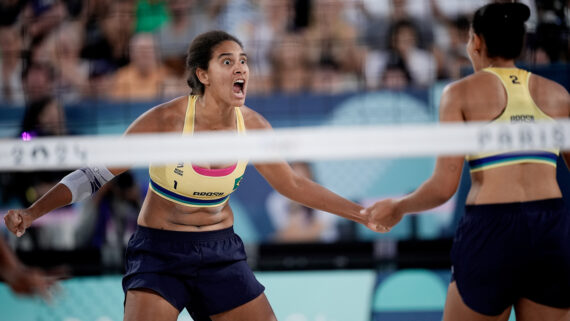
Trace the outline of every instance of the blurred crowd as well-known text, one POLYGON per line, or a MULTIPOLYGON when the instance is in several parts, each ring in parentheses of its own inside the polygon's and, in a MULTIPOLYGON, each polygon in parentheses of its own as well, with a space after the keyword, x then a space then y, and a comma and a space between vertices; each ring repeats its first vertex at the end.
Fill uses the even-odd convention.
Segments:
MULTIPOLYGON (((88 99, 135 100, 165 99, 188 93, 185 71, 185 53, 190 42, 198 34, 211 29, 224 29, 242 40, 249 57, 251 72, 249 94, 263 95, 279 92, 289 94, 309 92, 330 93, 385 89, 397 90, 412 87, 426 87, 441 79, 456 79, 469 64, 465 48, 469 35, 469 19, 474 10, 490 0, 167 0, 1 0, 0 5, 0 101, 5 105, 24 106, 49 97, 56 97, 59 102, 66 104, 88 99)), ((556 62, 568 62, 570 54, 568 29, 570 25, 569 0, 522 0, 533 10, 528 26, 527 48, 520 60, 526 64, 546 64, 556 62)))

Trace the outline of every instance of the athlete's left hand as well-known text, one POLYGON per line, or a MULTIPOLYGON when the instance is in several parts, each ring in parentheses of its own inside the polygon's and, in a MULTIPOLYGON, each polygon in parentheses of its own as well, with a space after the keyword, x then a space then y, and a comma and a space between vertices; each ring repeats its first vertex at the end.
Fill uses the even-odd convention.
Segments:
POLYGON ((360 212, 368 218, 367 227, 375 231, 382 233, 386 233, 390 231, 392 227, 402 220, 404 213, 398 210, 397 203, 398 205, 398 200, 392 199, 386 199, 378 202, 360 212))

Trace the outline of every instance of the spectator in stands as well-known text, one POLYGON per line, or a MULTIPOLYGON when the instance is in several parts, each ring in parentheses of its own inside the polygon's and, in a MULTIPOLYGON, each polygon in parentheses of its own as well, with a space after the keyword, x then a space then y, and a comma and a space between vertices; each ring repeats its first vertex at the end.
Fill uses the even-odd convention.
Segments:
POLYGON ((365 56, 365 50, 358 46, 357 40, 358 34, 356 28, 345 19, 344 14, 345 5, 342 1, 336 0, 316 0, 314 3, 314 8, 312 12, 312 20, 309 26, 305 32, 305 38, 309 61, 312 66, 316 66, 322 61, 330 61, 339 66, 340 72, 348 76, 353 76, 357 80, 362 76, 363 60, 365 56))
POLYGON ((430 52, 419 48, 418 33, 412 22, 401 20, 392 26, 390 35, 389 48, 388 52, 380 51, 375 51, 368 54, 366 66, 366 74, 367 87, 371 89, 378 88, 380 76, 382 75, 387 64, 394 56, 402 60, 411 77, 411 82, 413 86, 425 87, 431 85, 436 78, 436 60, 430 52))
POLYGON ((470 62, 467 54, 466 47, 469 37, 469 18, 466 16, 458 16, 457 18, 448 20, 445 25, 449 41, 446 47, 434 46, 434 56, 438 61, 437 66, 439 67, 438 72, 438 79, 459 79, 462 75, 461 70, 465 68, 470 68, 470 62))
POLYGON ((129 50, 131 62, 126 66, 118 70, 113 81, 111 96, 113 99, 128 100, 143 100, 157 98, 163 96, 163 91, 164 81, 166 77, 166 71, 160 62, 157 56, 153 34, 145 33, 135 35, 132 39, 129 50))
POLYGON ((189 42, 199 34, 213 28, 212 22, 208 19, 206 15, 199 11, 196 4, 197 0, 166 0, 170 21, 162 25, 155 34, 158 51, 163 62, 173 72, 177 72, 183 74, 186 53, 189 42))
POLYGON ((0 62, 0 100, 4 103, 19 105, 24 105, 24 93, 22 85, 22 62, 21 58, 22 42, 17 26, 7 26, 5 27, 0 27, 0 55, 1 59, 0 62))
POLYGON ((102 60, 97 61, 93 61, 90 65, 88 79, 88 85, 83 93, 83 97, 87 99, 98 100, 102 100, 106 99, 109 95, 113 82, 115 69, 112 65, 102 60))
POLYGON ((294 34, 287 34, 276 43, 271 52, 272 74, 273 79, 272 82, 273 91, 291 94, 304 92, 309 89, 310 81, 310 70, 311 66, 308 60, 305 45, 301 36, 294 34))
POLYGON ((358 90, 359 81, 355 74, 342 72, 342 71, 339 65, 333 61, 325 59, 319 61, 316 65, 312 65, 310 71, 310 90, 312 93, 325 94, 337 94, 347 92, 354 92, 358 90))
POLYGON ((164 81, 163 88, 163 93, 164 97, 175 97, 181 95, 187 94, 187 88, 185 70, 185 62, 188 43, 199 34, 206 31, 214 28, 214 23, 198 4, 198 0, 168 0, 166 3, 170 20, 161 26, 155 33, 155 39, 158 53, 163 64, 169 72, 164 81))
POLYGON ((69 22, 61 25, 51 33, 45 41, 47 49, 46 53, 48 61, 55 67, 55 89, 58 99, 64 103, 70 103, 79 101, 86 89, 88 81, 89 69, 90 67, 88 62, 80 57, 80 52, 82 45, 81 25, 73 22, 69 22))
POLYGON ((566 61, 570 60, 570 52, 567 51, 569 42, 570 26, 566 25, 563 0, 553 0, 549 1, 536 1, 538 21, 534 34, 529 36, 529 43, 534 55, 530 57, 531 62, 541 64, 543 64, 566 61))
POLYGON ((401 20, 392 26, 390 37, 390 50, 401 57, 410 73, 414 84, 421 86, 429 86, 435 79, 436 62, 433 56, 430 52, 419 47, 419 33, 412 23, 405 20, 401 20))
POLYGON ((107 13, 111 5, 112 0, 93 0, 89 1, 84 1, 84 5, 80 17, 81 22, 84 24, 89 34, 89 31, 95 29, 98 22, 100 20, 107 15, 107 13))
POLYGON ((467 54, 466 47, 469 37, 469 16, 464 13, 459 13, 454 16, 449 16, 443 12, 439 2, 436 0, 430 0, 430 6, 435 20, 443 28, 444 32, 440 32, 433 47, 432 51, 437 63, 437 79, 457 79, 461 77, 461 70, 464 68, 470 68, 470 62, 467 54))
POLYGON ((26 104, 31 105, 38 101, 43 100, 49 97, 54 97, 55 68, 50 63, 46 62, 41 62, 29 61, 27 66, 25 64, 22 76, 22 80, 26 104))
POLYGON ((381 76, 381 89, 384 89, 396 91, 403 90, 409 87, 412 83, 412 79, 410 73, 402 59, 398 56, 394 55, 389 60, 381 76))
POLYGON ((250 58, 250 68, 252 71, 250 78, 250 93, 255 94, 268 94, 272 89, 271 83, 272 71, 272 48, 289 36, 293 29, 295 14, 292 0, 259 0, 259 21, 257 21, 248 28, 248 34, 245 41, 246 49, 250 58))
POLYGON ((206 9, 208 12, 208 16, 214 23, 216 28, 227 32, 231 32, 246 41, 249 34, 249 30, 252 26, 255 27, 260 18, 259 13, 257 9, 258 1, 244 0, 211 0, 207 2, 206 9))
POLYGON ((427 1, 419 1, 397 0, 385 1, 389 4, 380 5, 376 0, 364 0, 357 7, 361 13, 359 16, 365 21, 363 29, 361 32, 366 45, 371 50, 385 50, 389 48, 391 26, 400 21, 409 21, 419 33, 419 47, 423 49, 430 49, 433 42, 434 36, 434 25, 428 8, 427 1))
POLYGON ((136 0, 135 3, 136 16, 136 20, 135 33, 149 32, 150 33, 154 32, 169 20, 168 15, 167 4, 165 3, 169 0, 162 0, 158 1, 154 0, 136 0))
POLYGON ((102 60, 117 68, 124 66, 129 63, 128 52, 128 46, 133 33, 135 21, 134 9, 132 0, 116 0, 110 2, 105 8, 106 10, 102 12, 103 16, 98 16, 92 17, 96 20, 87 26, 84 46, 81 51, 81 57, 90 60, 102 60))
POLYGON ((24 10, 22 18, 23 19, 26 36, 32 41, 38 38, 43 38, 58 27, 68 16, 67 9, 61 0, 30 0, 24 10))

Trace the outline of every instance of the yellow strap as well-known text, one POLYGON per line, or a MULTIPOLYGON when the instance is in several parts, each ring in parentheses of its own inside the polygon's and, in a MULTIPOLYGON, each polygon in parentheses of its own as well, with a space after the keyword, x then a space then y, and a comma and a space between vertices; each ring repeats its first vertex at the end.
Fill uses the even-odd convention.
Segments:
POLYGON ((236 116, 237 120, 237 130, 240 134, 241 133, 245 132, 246 126, 245 128, 245 123, 240 109, 239 107, 235 107, 236 116))
POLYGON ((188 102, 186 112, 183 131, 184 134, 192 134, 194 130, 195 110, 195 105, 197 97, 198 96, 190 95, 188 98, 188 102))

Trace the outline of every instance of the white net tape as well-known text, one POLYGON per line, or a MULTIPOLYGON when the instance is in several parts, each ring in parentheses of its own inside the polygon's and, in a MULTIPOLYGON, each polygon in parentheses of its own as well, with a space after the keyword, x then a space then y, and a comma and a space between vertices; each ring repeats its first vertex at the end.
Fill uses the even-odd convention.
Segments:
POLYGON ((276 129, 272 131, 248 130, 247 135, 238 136, 235 132, 219 132, 197 133, 192 136, 182 136, 178 134, 146 134, 126 136, 86 136, 38 138, 27 141, 19 139, 0 139, 0 171, 28 171, 42 169, 71 169, 90 164, 101 164, 111 167, 127 166, 142 167, 152 163, 171 163, 181 161, 220 163, 244 159, 254 162, 269 162, 279 160, 316 160, 453 155, 504 150, 527 150, 547 148, 558 148, 570 151, 570 120, 560 120, 555 122, 515 124, 464 123, 452 124, 387 126, 331 127, 303 127, 276 129))

